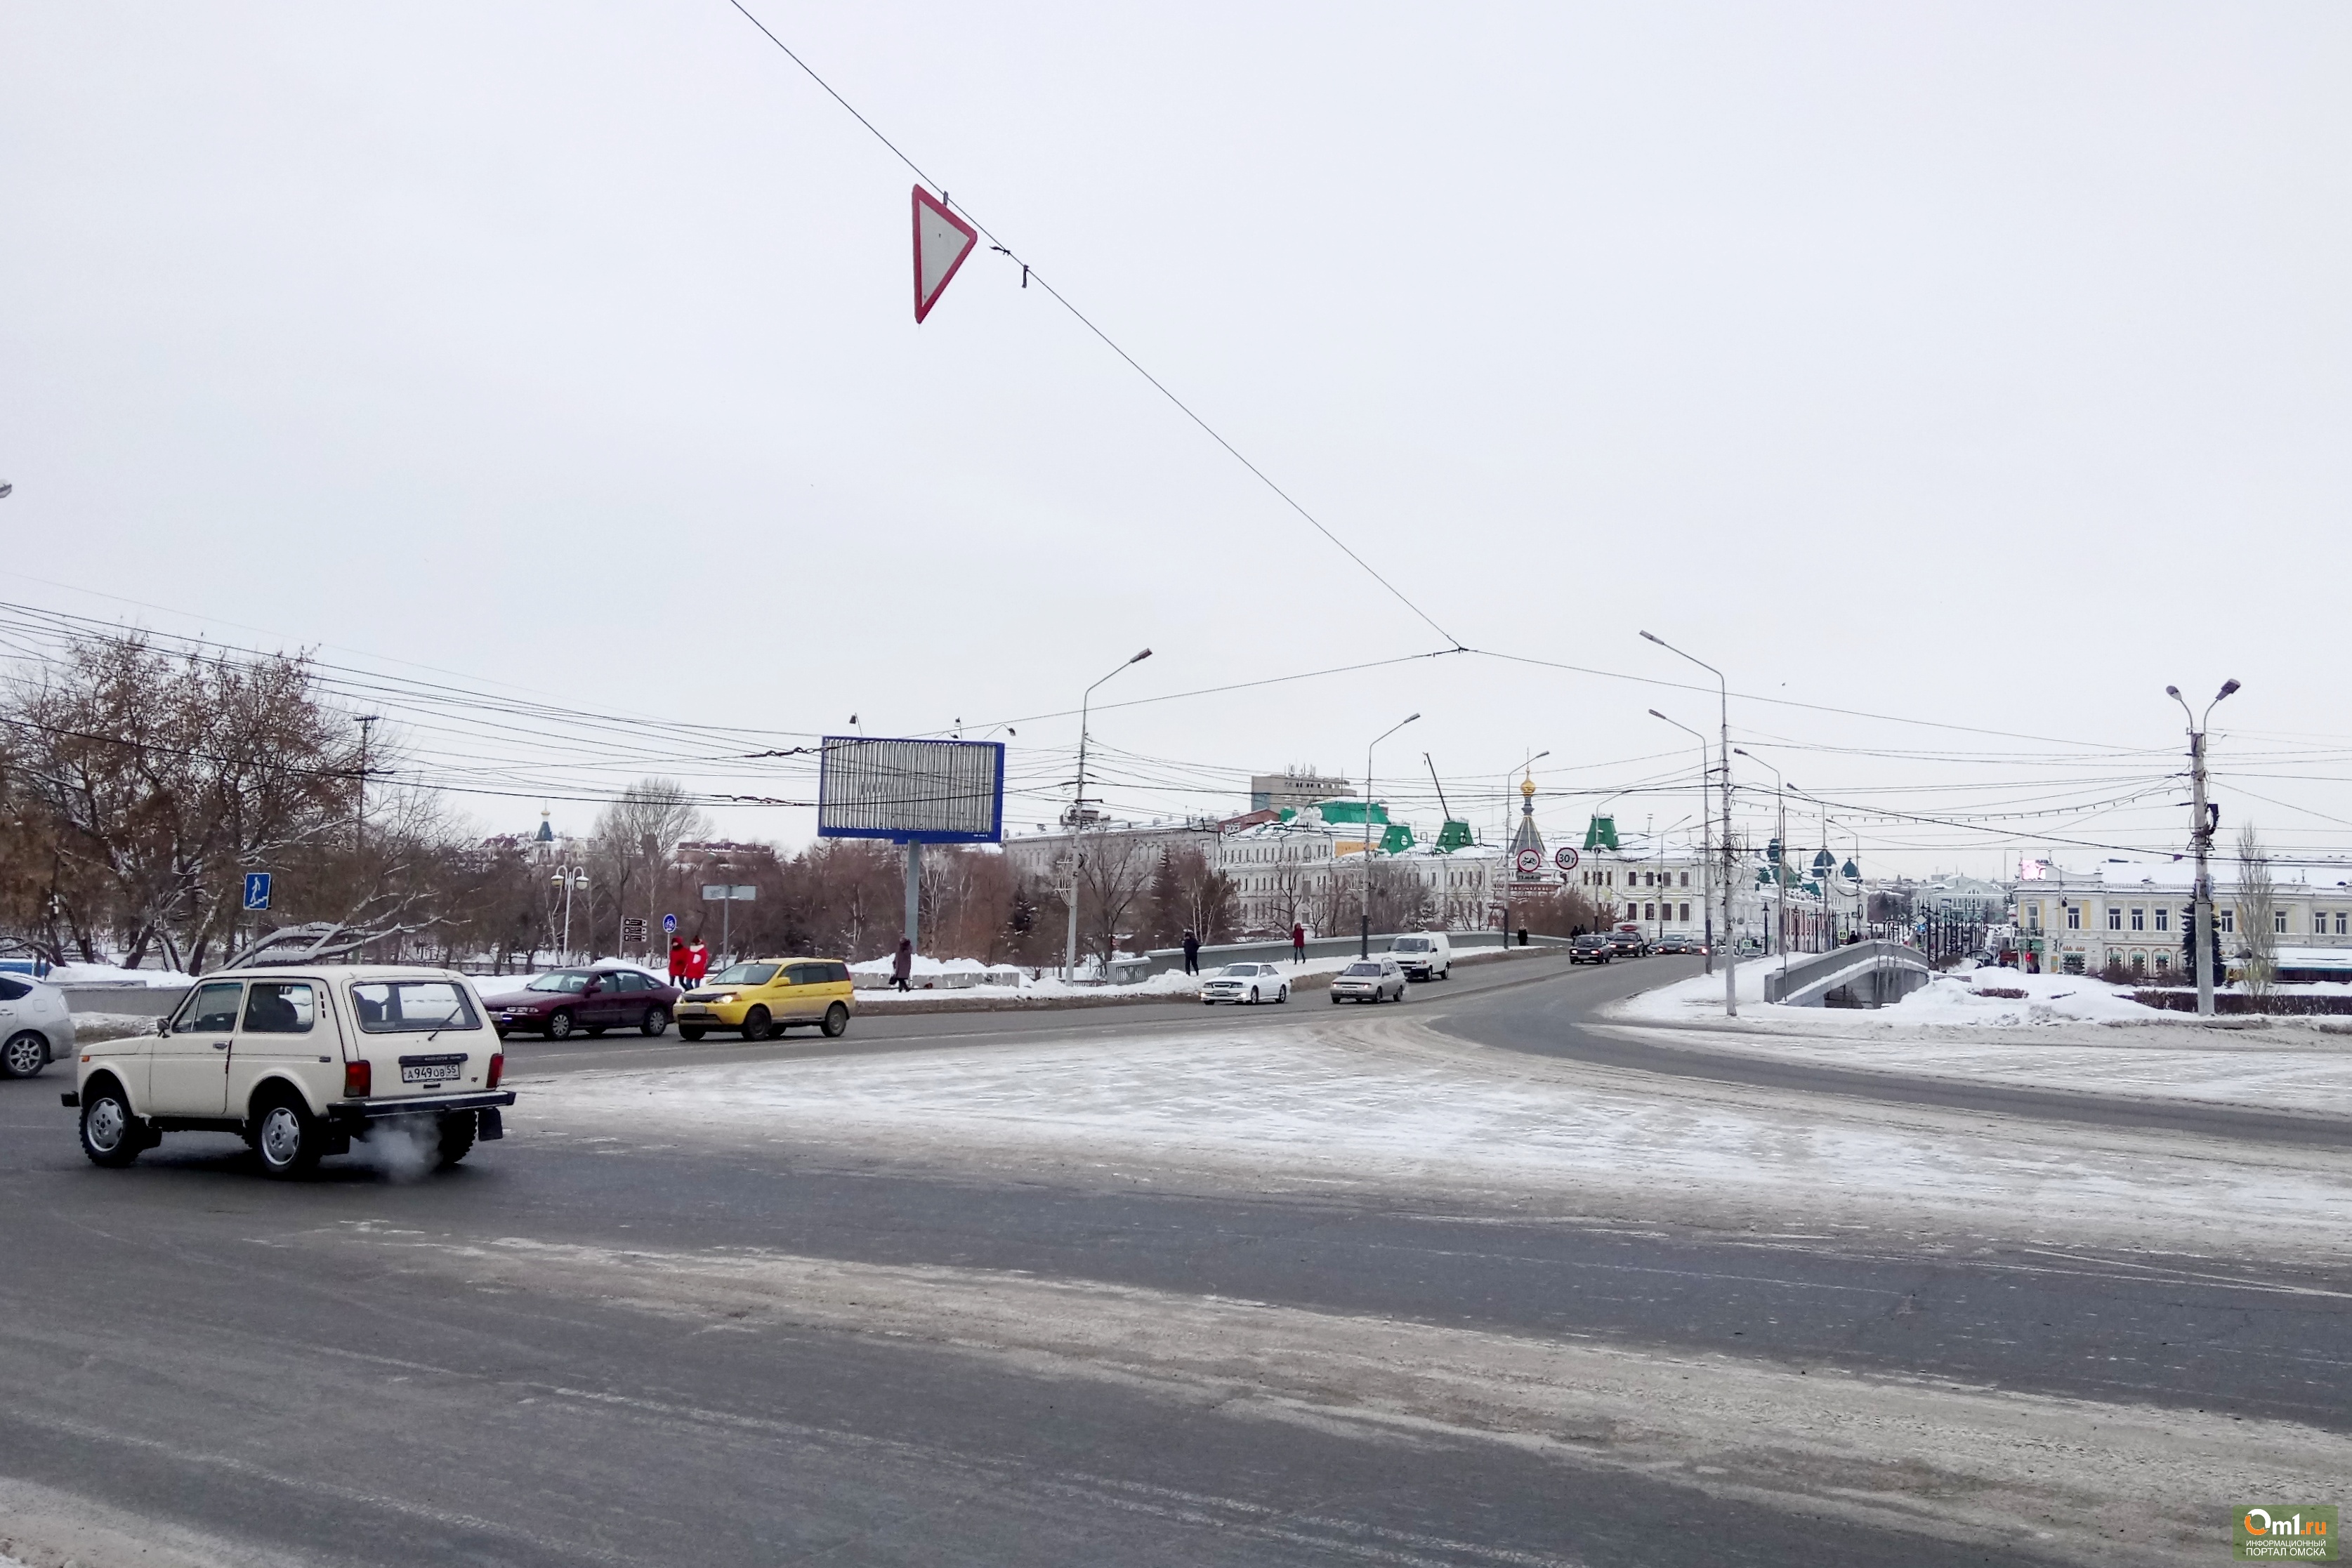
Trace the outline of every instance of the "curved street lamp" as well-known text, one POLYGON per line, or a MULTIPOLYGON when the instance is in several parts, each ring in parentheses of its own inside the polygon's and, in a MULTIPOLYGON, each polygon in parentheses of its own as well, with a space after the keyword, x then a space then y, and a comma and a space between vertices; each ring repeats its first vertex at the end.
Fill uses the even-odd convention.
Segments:
POLYGON ((1370 925, 1369 907, 1371 857, 1374 848, 1371 816, 1372 803, 1372 754, 1376 745, 1422 716, 1417 711, 1375 737, 1367 747, 1367 758, 1362 853, 1364 869, 1360 936, 1360 956, 1368 958, 1370 925))

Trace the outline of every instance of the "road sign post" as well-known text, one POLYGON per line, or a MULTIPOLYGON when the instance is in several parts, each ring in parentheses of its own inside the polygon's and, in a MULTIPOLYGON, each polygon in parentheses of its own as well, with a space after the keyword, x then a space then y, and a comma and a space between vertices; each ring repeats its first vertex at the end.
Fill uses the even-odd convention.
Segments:
POLYGON ((673 912, 662 915, 662 926, 666 935, 675 935, 678 928, 678 918, 673 912))
POLYGON ((722 905, 722 932, 721 953, 731 959, 731 905, 733 902, 748 902, 756 900, 757 886, 750 884, 706 884, 701 889, 701 897, 706 902, 720 902, 722 905))

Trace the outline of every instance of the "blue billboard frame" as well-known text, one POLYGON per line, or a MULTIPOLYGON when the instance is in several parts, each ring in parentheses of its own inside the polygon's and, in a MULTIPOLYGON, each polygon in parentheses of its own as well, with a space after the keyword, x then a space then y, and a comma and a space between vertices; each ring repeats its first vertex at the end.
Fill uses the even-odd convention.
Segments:
POLYGON ((1001 742, 946 740, 929 738, 851 736, 825 736, 820 741, 819 814, 818 837, 876 839, 905 843, 970 843, 1002 841, 1004 798, 1005 747, 1001 742), (983 748, 992 753, 990 826, 985 832, 829 827, 825 824, 823 802, 828 796, 828 782, 835 747, 863 746, 891 741, 930 747, 983 748))

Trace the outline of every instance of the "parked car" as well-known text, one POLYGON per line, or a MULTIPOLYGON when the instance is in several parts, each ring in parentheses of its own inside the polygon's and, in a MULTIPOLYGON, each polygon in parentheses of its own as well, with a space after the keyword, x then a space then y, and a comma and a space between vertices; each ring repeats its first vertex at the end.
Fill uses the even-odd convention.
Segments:
POLYGON ((1273 963, 1231 963, 1204 978, 1201 990, 1203 1005, 1213 1005, 1221 1001, 1231 1003, 1287 1002, 1289 992, 1288 981, 1280 967, 1273 963))
POLYGON ((48 1062, 69 1059, 75 1052, 75 1031, 63 992, 49 984, 21 973, 0 975, 0 1078, 27 1078, 37 1075, 48 1062))
POLYGON ((1408 980, 1395 959, 1383 954, 1370 959, 1360 959, 1349 964, 1333 978, 1329 1000, 1335 1005, 1343 999, 1375 1002, 1403 999, 1408 988, 1408 980))
POLYGON ((562 968, 536 977, 524 988, 487 998, 484 1001, 501 1037, 521 1029, 560 1040, 580 1031, 594 1039, 614 1027, 635 1028, 649 1038, 665 1034, 683 994, 645 971, 627 967, 562 968))
POLYGON ((816 1025, 828 1039, 845 1034, 856 1006, 847 963, 835 959, 778 958, 740 962, 711 977, 680 1000, 677 1010, 681 1038, 698 1041, 711 1027, 737 1029, 746 1041, 773 1039, 794 1025, 816 1025))
POLYGON ((1442 931, 1398 936, 1392 942, 1390 954, 1411 980, 1428 980, 1450 977, 1452 954, 1449 936, 1442 931))
POLYGON ((468 980, 456 972, 424 967, 326 966, 222 971, 202 977, 155 1032, 79 1046, 76 1090, 60 1097, 79 1111, 80 1141, 89 1159, 102 1166, 125 1166, 171 1131, 227 1132, 242 1134, 271 1177, 301 1176, 326 1155, 347 1152, 351 1143, 394 1128, 429 1139, 443 1166, 460 1161, 478 1141, 502 1137, 502 1111, 516 1096, 499 1086, 504 1063, 499 1038, 468 980))
POLYGON ((1619 956, 1639 956, 1646 955, 1650 950, 1650 944, 1636 923, 1622 923, 1610 933, 1610 938, 1614 954, 1619 956))
POLYGON ((1589 933, 1573 938, 1570 951, 1570 964, 1591 963, 1606 965, 1615 955, 1615 948, 1612 938, 1605 934, 1589 933))

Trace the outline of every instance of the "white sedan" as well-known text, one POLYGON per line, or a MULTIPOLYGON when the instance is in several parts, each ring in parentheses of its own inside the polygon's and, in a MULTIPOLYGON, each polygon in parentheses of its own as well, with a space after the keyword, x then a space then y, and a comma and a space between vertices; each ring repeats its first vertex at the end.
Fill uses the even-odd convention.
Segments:
POLYGON ((1278 966, 1267 963, 1236 963, 1228 965, 1205 978, 1201 990, 1203 1005, 1213 1005, 1220 1001, 1255 1004, 1263 1001, 1287 1003, 1290 986, 1278 966))
POLYGON ((63 993, 47 983, 21 974, 0 974, 0 1078, 28 1078, 39 1072, 49 1061, 68 1060, 75 1051, 76 1036, 63 993))

